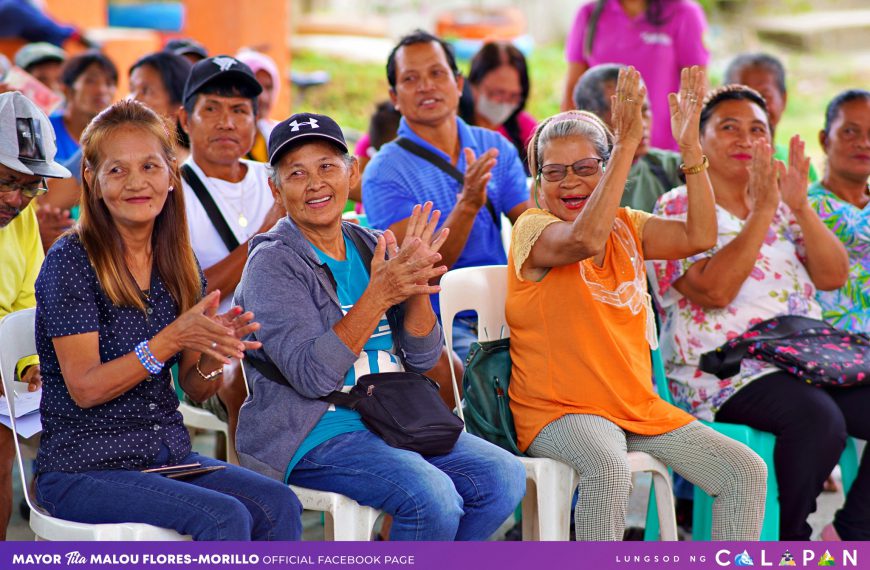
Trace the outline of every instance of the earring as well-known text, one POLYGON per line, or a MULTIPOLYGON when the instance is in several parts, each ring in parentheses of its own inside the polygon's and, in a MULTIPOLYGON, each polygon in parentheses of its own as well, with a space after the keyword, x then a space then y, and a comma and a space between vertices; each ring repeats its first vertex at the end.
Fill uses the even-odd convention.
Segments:
POLYGON ((170 185, 168 190, 169 192, 173 192, 174 190, 174 186, 170 185))

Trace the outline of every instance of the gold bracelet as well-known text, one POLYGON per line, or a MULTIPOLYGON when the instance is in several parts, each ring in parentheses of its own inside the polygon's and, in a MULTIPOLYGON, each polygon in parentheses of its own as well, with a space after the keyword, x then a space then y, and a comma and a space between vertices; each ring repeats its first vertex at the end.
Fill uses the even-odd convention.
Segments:
POLYGON ((195 368, 196 372, 200 375, 203 380, 211 382, 215 380, 219 376, 223 373, 223 365, 213 371, 207 374, 203 373, 199 365, 200 363, 198 359, 195 364, 195 368))
POLYGON ((709 163, 708 159, 706 155, 702 155, 702 163, 688 167, 687 167, 685 163, 680 164, 680 169, 684 174, 689 175, 696 174, 701 172, 705 170, 709 167, 709 163))

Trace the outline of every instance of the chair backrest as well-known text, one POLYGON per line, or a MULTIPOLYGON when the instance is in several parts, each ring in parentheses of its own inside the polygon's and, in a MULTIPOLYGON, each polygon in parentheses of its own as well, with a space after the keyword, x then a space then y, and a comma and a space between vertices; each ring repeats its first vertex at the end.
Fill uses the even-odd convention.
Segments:
MULTIPOLYGON (((453 340, 453 322, 455 315, 463 311, 474 310, 478 316, 478 340, 496 340, 510 336, 505 316, 505 305, 507 290, 507 265, 462 268, 449 271, 440 280, 441 291, 439 297, 441 318, 444 329, 446 347, 451 351, 453 340)), ((457 380, 454 367, 450 366, 452 384, 459 417, 464 420, 457 380)))
POLYGON ((448 345, 452 345, 452 323, 455 315, 463 311, 472 310, 477 311, 478 321, 478 340, 496 340, 510 336, 505 316, 505 304, 507 292, 507 266, 503 265, 461 268, 447 272, 442 278, 440 284, 442 289, 439 296, 441 316, 448 345))
MULTIPOLYGON (((27 391, 26 384, 19 382, 15 382, 15 372, 18 361, 25 357, 36 354, 35 335, 35 309, 26 309, 9 314, 0 321, 0 374, 9 409, 13 432, 17 432, 14 408, 14 401, 16 392, 27 391)), ((30 495, 30 488, 27 481, 20 446, 17 435, 13 436, 18 466, 26 501, 31 510, 35 510, 35 502, 30 495)))

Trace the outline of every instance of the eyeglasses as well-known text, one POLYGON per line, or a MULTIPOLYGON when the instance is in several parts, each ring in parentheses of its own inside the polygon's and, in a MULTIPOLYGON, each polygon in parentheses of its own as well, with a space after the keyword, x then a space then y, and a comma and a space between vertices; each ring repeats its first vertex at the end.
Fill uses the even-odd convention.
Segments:
POLYGON ((24 197, 33 198, 45 194, 48 190, 45 179, 43 178, 38 182, 26 185, 17 183, 13 180, 4 180, 0 179, 0 193, 20 191, 24 197))
POLYGON ((567 177, 569 167, 573 170, 576 175, 582 177, 588 177, 597 174, 600 170, 600 166, 603 161, 601 158, 585 158, 577 161, 570 165, 558 164, 550 164, 540 167, 539 172, 544 179, 550 182, 558 182, 567 177))

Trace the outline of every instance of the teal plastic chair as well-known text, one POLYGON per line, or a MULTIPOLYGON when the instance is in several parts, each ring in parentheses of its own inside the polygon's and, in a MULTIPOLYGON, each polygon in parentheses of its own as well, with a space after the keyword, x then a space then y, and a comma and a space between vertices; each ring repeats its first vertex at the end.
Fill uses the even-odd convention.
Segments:
MULTIPOLYGON (((768 471, 765 513, 759 540, 768 541, 779 541, 779 531, 780 509, 778 499, 778 487, 774 462, 775 435, 740 424, 701 421, 706 425, 720 433, 743 443, 758 454, 766 463, 768 471)), ((693 501, 693 540, 711 540, 713 499, 700 488, 695 486, 693 501)), ((853 438, 848 438, 846 446, 840 460, 843 491, 847 494, 857 474, 858 460, 855 444, 853 438)), ((656 349, 651 355, 656 386, 660 396, 669 403, 673 403, 660 352, 656 349)), ((657 511, 654 498, 651 492, 644 539, 650 540, 659 535, 657 511)))

